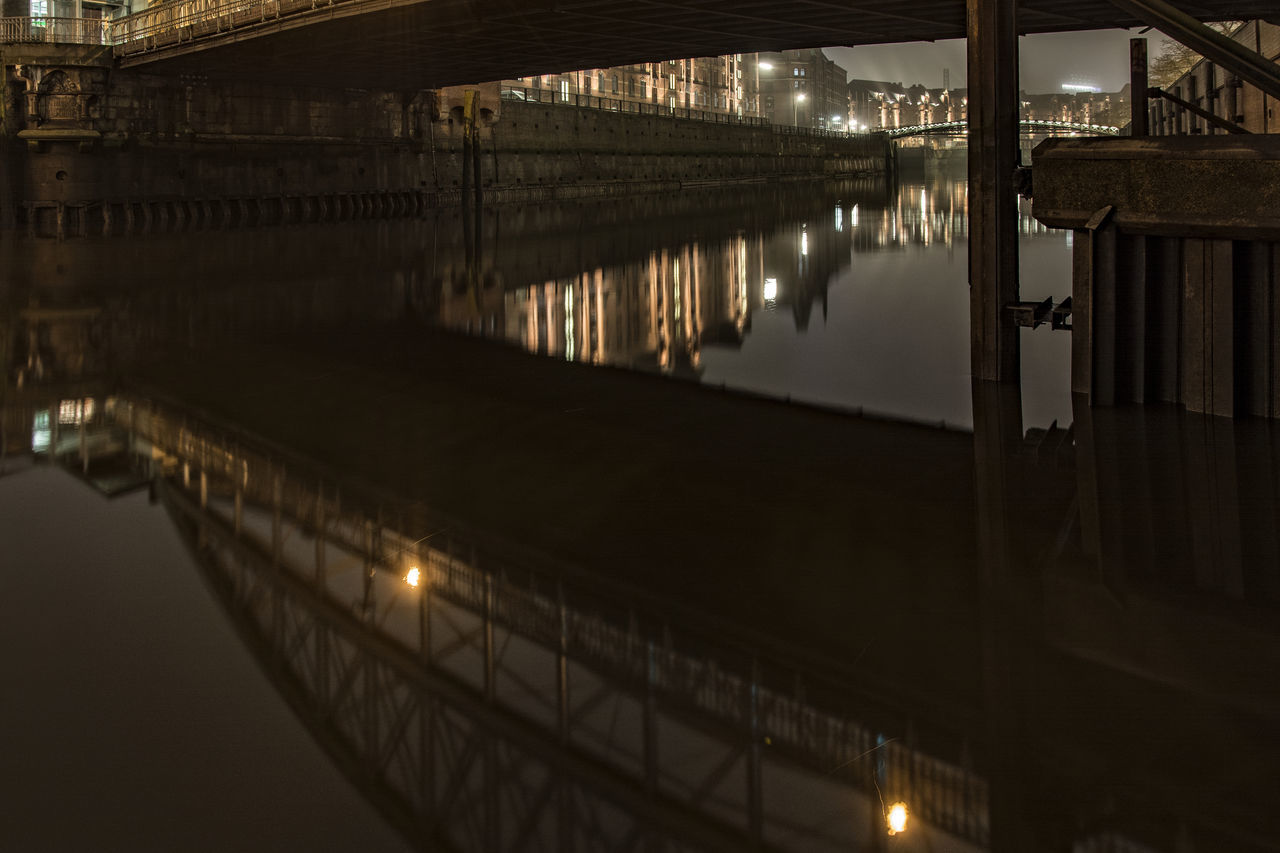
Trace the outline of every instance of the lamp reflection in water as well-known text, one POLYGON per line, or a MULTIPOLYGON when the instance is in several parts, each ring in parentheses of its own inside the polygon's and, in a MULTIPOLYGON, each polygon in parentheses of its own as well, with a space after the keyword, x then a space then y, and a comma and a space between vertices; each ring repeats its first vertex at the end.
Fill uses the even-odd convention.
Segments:
POLYGON ((891 806, 886 816, 888 828, 888 833, 892 836, 901 833, 905 830, 908 816, 908 811, 905 803, 901 802, 897 802, 891 806))

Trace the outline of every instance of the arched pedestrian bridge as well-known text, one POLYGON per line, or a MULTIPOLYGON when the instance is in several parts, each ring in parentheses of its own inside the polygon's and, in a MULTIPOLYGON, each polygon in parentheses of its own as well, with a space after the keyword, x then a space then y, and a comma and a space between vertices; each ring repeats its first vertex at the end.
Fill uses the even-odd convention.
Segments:
MULTIPOLYGON (((1020 122, 1020 127, 1023 133, 1047 133, 1051 135, 1061 135, 1080 134, 1102 136, 1120 136, 1120 129, 1114 126, 1061 121, 1039 120, 1025 120, 1020 122)), ((969 125, 964 121, 950 121, 915 125, 893 128, 884 131, 890 138, 899 139, 921 136, 942 135, 967 135, 969 125)))

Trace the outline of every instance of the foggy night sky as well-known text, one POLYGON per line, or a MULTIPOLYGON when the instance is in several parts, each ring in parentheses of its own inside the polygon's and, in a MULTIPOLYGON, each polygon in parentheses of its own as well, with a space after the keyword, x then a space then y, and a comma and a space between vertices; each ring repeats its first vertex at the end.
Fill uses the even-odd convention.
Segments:
MULTIPOLYGON (((1119 91, 1129 80, 1129 39, 1138 35, 1139 30, 1108 30, 1027 36, 1019 38, 1021 76, 1020 89, 1032 94, 1059 92, 1064 82, 1082 83, 1096 86, 1105 92, 1119 91)), ((966 87, 965 40, 956 39, 936 42, 825 48, 826 55, 846 69, 849 77, 899 82, 909 86, 918 82, 932 88, 943 86, 943 68, 950 68, 950 83, 953 88, 966 87)), ((1164 38, 1159 32, 1147 32, 1149 54, 1154 58, 1162 49, 1164 38)))

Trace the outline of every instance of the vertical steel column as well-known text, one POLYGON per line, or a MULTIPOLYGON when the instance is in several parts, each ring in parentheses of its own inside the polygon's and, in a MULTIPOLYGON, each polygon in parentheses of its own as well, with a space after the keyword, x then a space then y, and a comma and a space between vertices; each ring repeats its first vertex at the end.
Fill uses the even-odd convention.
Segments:
POLYGON ((499 784, 501 779, 498 768, 498 737, 477 727, 476 736, 483 738, 483 765, 485 848, 490 853, 498 853, 502 845, 500 797, 499 784))
POLYGON ((208 525, 207 521, 208 503, 208 476, 206 470, 201 470, 199 477, 199 507, 201 511, 201 515, 198 536, 198 545, 202 548, 208 545, 208 525))
POLYGON ((654 642, 650 639, 647 643, 646 668, 646 688, 643 712, 643 754, 646 792, 652 795, 656 794, 658 783, 657 732, 657 699, 656 695, 657 665, 657 654, 654 642))
POLYGON ((763 797, 761 741, 763 736, 760 730, 759 686, 760 674, 758 661, 753 660, 751 670, 749 717, 750 739, 746 756, 748 821, 749 835, 754 845, 759 846, 763 841, 763 797))
POLYGON ((476 92, 472 90, 465 90, 463 94, 462 160, 461 195, 462 208, 464 212, 464 220, 467 220, 466 211, 470 202, 470 191, 472 165, 473 161, 471 149, 472 143, 472 136, 470 132, 470 116, 474 108, 476 92))
POLYGON ((1130 42, 1131 80, 1130 96, 1131 100, 1131 137, 1145 137, 1149 135, 1148 118, 1148 47, 1146 38, 1132 38, 1130 42))
MULTIPOLYGON (((570 739, 570 702, 567 665, 568 627, 567 607, 562 583, 557 583, 557 594, 559 625, 559 638, 556 675, 557 683, 559 740, 562 747, 568 747, 570 739)), ((573 836, 573 813, 572 790, 563 778, 557 785, 557 821, 558 849, 571 852, 574 847, 573 836)))
POLYGON ((326 544, 325 540, 326 524, 324 489, 323 482, 317 488, 315 520, 315 580, 318 586, 323 588, 326 581, 326 544))
POLYGON ((420 569, 420 584, 421 590, 419 608, 419 632, 420 652, 422 659, 428 666, 432 662, 431 599, 432 582, 428 571, 429 563, 429 548, 425 546, 418 546, 418 565, 420 569))
POLYGON ((375 614, 375 607, 373 582, 375 567, 374 542, 374 523, 370 520, 366 519, 364 527, 364 561, 363 598, 364 618, 372 620, 375 614))
POLYGON ((560 744, 567 747, 569 740, 569 694, 567 666, 568 627, 567 610, 562 583, 558 585, 559 637, 556 671, 560 744))
POLYGON ((1019 330, 1005 306, 1018 301, 1018 212, 1014 178, 1019 156, 1019 107, 1017 45, 1015 23, 1015 0, 967 0, 967 42, 969 95, 968 118, 970 152, 969 163, 969 272, 971 312, 971 362, 974 378, 1009 382, 1019 376, 1019 330))
POLYGON ((1017 536, 1022 500, 1021 482, 1013 465, 1023 437, 1021 389, 1016 385, 973 381, 973 393, 977 531, 981 562, 976 579, 982 628, 980 650, 986 730, 985 748, 988 780, 989 847, 992 853, 1020 853, 1044 848, 1037 836, 1039 800, 1035 775, 1031 770, 1025 682, 1031 667, 1025 652, 1029 632, 1026 593, 1033 579, 1017 536))
POLYGON ((275 565, 279 566, 282 556, 282 509, 283 489, 282 478, 278 471, 273 473, 272 486, 272 554, 275 565))
MULTIPOLYGON (((485 593, 484 597, 485 607, 483 631, 484 677, 484 692, 486 701, 492 703, 495 695, 494 623, 494 610, 495 606, 494 579, 490 573, 484 574, 485 593)), ((478 567, 473 550, 472 563, 473 567, 478 567)))

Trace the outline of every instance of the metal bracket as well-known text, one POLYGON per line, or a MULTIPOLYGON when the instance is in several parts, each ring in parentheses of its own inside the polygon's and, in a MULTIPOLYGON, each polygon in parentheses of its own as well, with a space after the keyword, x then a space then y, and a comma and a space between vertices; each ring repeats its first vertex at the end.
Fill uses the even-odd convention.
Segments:
POLYGON ((1150 87, 1147 91, 1149 98, 1164 98, 1204 119, 1212 124, 1235 134, 1248 134, 1252 132, 1234 123, 1196 105, 1157 87, 1150 87))
POLYGON ((1280 98, 1280 66, 1241 44, 1214 30, 1164 0, 1109 0, 1112 4, 1244 79, 1272 97, 1280 98))

